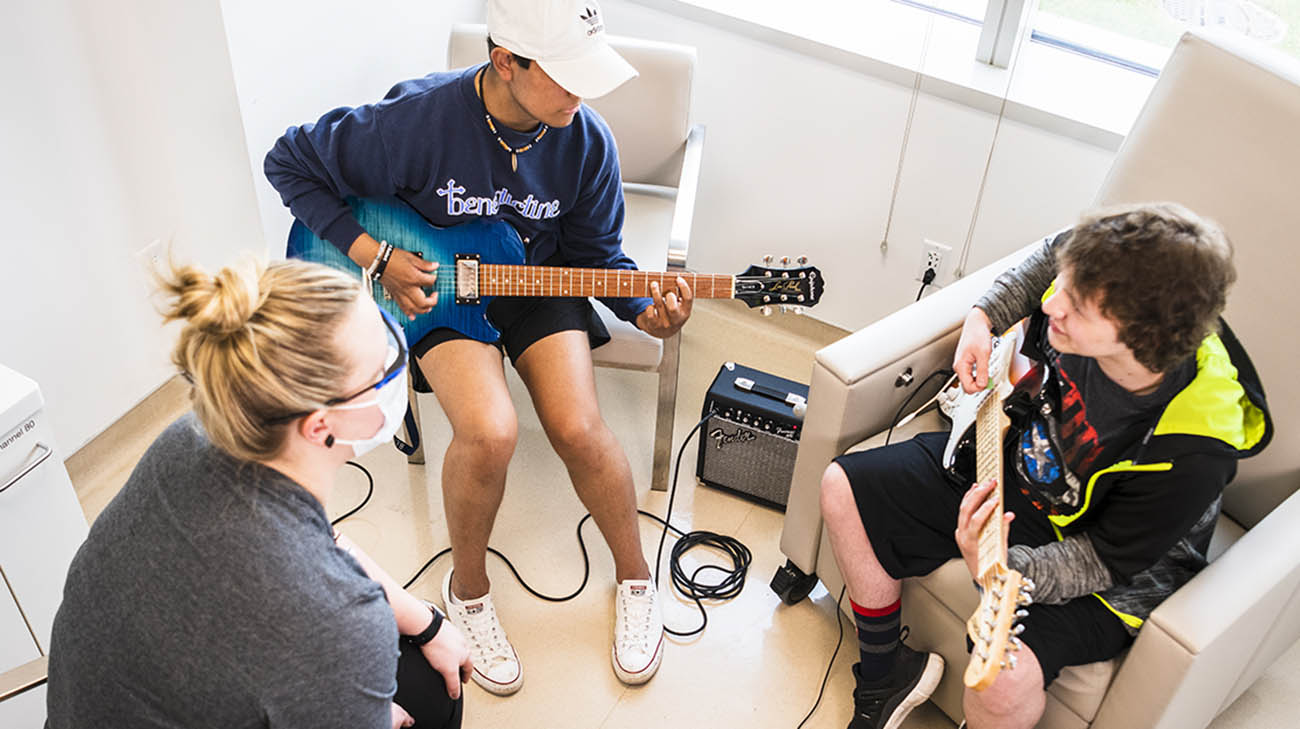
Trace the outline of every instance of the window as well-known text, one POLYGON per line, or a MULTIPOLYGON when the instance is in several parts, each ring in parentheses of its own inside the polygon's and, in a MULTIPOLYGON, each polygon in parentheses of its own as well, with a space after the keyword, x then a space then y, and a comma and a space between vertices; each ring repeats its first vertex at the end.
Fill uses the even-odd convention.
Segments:
POLYGON ((902 4, 937 13, 960 20, 976 24, 982 24, 988 4, 988 0, 893 0, 902 4))
POLYGON ((1211 27, 1235 31, 1260 43, 1275 46, 1291 55, 1300 57, 1300 0, 1041 0, 1032 22, 1032 40, 1088 55, 1151 75, 1157 75, 1177 38, 1188 28, 1211 27))

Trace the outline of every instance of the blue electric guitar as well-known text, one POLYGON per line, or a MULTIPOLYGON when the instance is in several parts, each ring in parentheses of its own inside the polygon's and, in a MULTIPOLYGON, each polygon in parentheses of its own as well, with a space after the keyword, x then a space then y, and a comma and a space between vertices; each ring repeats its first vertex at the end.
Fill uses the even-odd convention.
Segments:
MULTIPOLYGON (((408 320, 394 301, 386 299, 379 283, 372 283, 374 299, 404 325, 408 341, 415 342, 436 328, 449 327, 479 341, 494 342, 500 334, 486 319, 486 305, 494 296, 557 297, 649 297, 651 283, 658 282, 662 291, 672 290, 679 275, 684 278, 697 298, 736 298, 753 307, 803 308, 817 304, 825 284, 818 268, 802 265, 787 268, 788 258, 779 266, 751 266, 741 275, 725 275, 539 266, 527 265, 523 243, 514 228, 506 221, 476 221, 446 228, 436 228, 406 203, 396 199, 381 200, 349 198, 348 202, 360 224, 371 236, 439 264, 436 287, 438 302, 431 311, 408 320)), ((287 256, 324 264, 359 278, 364 272, 335 246, 312 233, 301 221, 295 221, 289 234, 287 256)))

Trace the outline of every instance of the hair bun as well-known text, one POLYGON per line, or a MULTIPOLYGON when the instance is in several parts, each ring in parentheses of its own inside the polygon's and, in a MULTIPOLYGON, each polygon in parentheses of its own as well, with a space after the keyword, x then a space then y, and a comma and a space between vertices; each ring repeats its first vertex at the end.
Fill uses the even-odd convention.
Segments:
POLYGON ((172 299, 164 314, 168 320, 183 319, 188 322, 188 327, 209 335, 226 336, 242 330, 267 297, 259 289, 259 281, 265 268, 262 264, 246 260, 239 265, 222 269, 214 278, 195 266, 175 267, 162 277, 162 288, 172 299))

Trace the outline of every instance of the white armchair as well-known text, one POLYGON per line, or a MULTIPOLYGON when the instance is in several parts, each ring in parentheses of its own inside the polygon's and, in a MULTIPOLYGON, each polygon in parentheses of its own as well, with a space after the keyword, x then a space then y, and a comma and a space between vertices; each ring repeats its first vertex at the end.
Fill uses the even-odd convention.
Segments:
MULTIPOLYGON (((1067 668, 1049 690, 1041 728, 1192 729, 1206 726, 1300 637, 1300 467, 1300 381, 1291 370, 1300 359, 1300 342, 1290 318, 1300 266, 1292 249, 1300 222, 1295 196, 1300 187, 1300 62, 1217 36, 1187 34, 1180 40, 1098 195, 1097 204, 1171 199, 1222 223, 1235 245, 1238 276, 1225 316, 1250 353, 1263 380, 1275 422, 1275 439, 1263 454, 1243 462, 1227 493, 1211 552, 1212 564, 1151 614, 1130 650, 1112 661, 1067 668)), ((819 479, 830 459, 884 429, 912 388, 897 379, 909 367, 917 382, 934 369, 950 366, 963 316, 991 279, 1040 241, 818 352, 781 545, 796 573, 815 574, 837 595, 842 582, 820 523, 819 479)), ((932 701, 956 721, 961 716, 962 673, 967 662, 963 624, 978 602, 964 565, 954 560, 926 578, 904 580, 904 616, 917 647, 941 652, 949 664, 932 701)), ((919 422, 895 440, 927 425, 919 422)))
MULTIPOLYGON (((640 75, 606 96, 587 102, 606 119, 614 133, 619 150, 626 205, 622 247, 643 270, 685 270, 704 140, 704 126, 690 126, 691 95, 696 59, 694 48, 611 35, 609 43, 637 69, 640 75)), ((659 381, 651 487, 659 491, 667 488, 677 386, 680 334, 661 341, 618 319, 602 306, 596 308, 613 339, 592 352, 595 365, 658 373, 659 381)), ((485 25, 457 25, 452 28, 448 51, 448 66, 457 68, 487 61, 485 25)), ((412 463, 424 463, 422 447, 409 457, 412 463)), ((413 392, 411 403, 419 423, 418 399, 413 392)))

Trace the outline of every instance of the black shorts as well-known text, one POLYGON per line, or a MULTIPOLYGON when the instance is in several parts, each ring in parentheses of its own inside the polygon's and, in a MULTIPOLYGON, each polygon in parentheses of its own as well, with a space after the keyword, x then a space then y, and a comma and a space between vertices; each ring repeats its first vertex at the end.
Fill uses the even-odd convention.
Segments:
MULTIPOLYGON (((928 574, 952 558, 960 558, 954 535, 961 500, 971 483, 951 475, 941 464, 948 433, 925 433, 907 441, 867 451, 847 454, 835 459, 848 476, 861 518, 874 550, 884 570, 897 579, 928 574)), ((1041 666, 1046 688, 1065 666, 1084 664, 1113 658, 1132 641, 1123 623, 1091 594, 1059 605, 1032 604, 1020 639, 1032 649, 1041 666)), ((1009 532, 1009 543, 1036 546, 1057 540, 1047 517, 1035 508, 1013 483, 1006 483, 1003 491, 1006 508, 1016 513, 1009 532)), ((1017 478, 1014 469, 1007 469, 1007 479, 1017 478)))
MULTIPOLYGON (((610 334, 588 298, 497 297, 490 301, 487 308, 487 315, 491 324, 500 331, 501 337, 493 344, 506 353, 514 364, 529 346, 547 336, 563 331, 574 330, 585 331, 593 349, 610 341, 610 334)), ((437 345, 450 340, 470 338, 451 328, 438 328, 421 338, 410 350, 413 360, 423 356, 437 345)))

